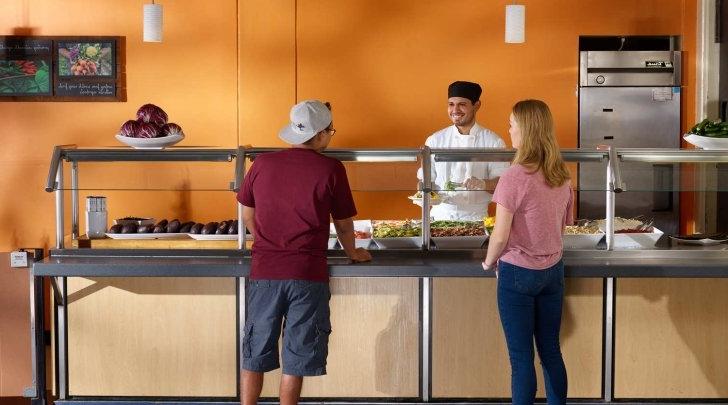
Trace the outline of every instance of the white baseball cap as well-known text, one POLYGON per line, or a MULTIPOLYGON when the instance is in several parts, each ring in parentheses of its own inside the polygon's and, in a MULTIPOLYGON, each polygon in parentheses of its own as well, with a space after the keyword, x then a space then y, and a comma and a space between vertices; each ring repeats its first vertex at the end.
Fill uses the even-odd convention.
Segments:
POLYGON ((305 100, 293 106, 290 112, 290 117, 291 123, 287 125, 279 131, 279 138, 290 144, 296 145, 301 144, 309 140, 319 132, 325 129, 331 124, 332 120, 331 112, 325 104, 317 100, 305 100))

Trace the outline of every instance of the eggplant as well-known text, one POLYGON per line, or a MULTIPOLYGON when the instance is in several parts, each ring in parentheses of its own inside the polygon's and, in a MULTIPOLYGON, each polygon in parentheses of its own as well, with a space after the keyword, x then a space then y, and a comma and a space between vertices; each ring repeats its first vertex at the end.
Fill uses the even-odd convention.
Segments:
POLYGON ((121 233, 122 227, 122 225, 120 224, 114 224, 116 225, 112 225, 109 229, 109 233, 113 233, 118 234, 116 233, 121 233))
POLYGON ((122 234, 135 233, 137 233, 137 228, 138 228, 136 224, 127 224, 122 226, 121 231, 122 234))
POLYGON ((196 234, 200 234, 204 226, 204 224, 200 223, 196 223, 192 225, 192 226, 189 233, 196 234))
POLYGON ((216 230, 215 234, 227 234, 227 230, 229 225, 228 221, 224 221, 220 222, 216 230))
POLYGON ((191 221, 189 221, 182 224, 181 225, 179 231, 179 233, 190 233, 190 231, 192 227, 195 223, 191 221))
POLYGON ((210 222, 205 225, 201 231, 201 234, 215 234, 217 230, 218 224, 219 226, 218 222, 210 222))
POLYGON ((179 220, 178 219, 174 219, 167 224, 166 231, 168 233, 178 233, 181 225, 179 220))
POLYGON ((151 233, 153 229, 154 228, 150 225, 142 225, 138 227, 137 232, 138 233, 151 233))
POLYGON ((238 234, 239 221, 237 220, 233 220, 228 227, 227 232, 227 234, 238 234))
POLYGON ((167 219, 164 219, 160 221, 155 225, 155 229, 157 227, 167 228, 166 227, 168 223, 167 219))

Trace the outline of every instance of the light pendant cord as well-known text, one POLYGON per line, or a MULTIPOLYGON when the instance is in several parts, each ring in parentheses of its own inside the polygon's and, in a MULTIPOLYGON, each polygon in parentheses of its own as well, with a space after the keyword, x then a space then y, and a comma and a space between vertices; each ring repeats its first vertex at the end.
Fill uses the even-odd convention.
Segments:
POLYGON ((294 105, 298 103, 298 60, 297 37, 297 26, 298 0, 294 0, 294 105))

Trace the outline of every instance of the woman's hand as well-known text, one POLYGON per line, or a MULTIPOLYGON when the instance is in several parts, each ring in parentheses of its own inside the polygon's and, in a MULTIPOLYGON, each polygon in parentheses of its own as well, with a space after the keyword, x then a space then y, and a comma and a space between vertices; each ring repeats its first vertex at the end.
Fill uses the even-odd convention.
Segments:
POLYGON ((484 262, 481 263, 481 264, 485 272, 489 271, 494 270, 496 278, 498 278, 498 273, 497 266, 495 266, 492 264, 486 264, 485 260, 484 262))

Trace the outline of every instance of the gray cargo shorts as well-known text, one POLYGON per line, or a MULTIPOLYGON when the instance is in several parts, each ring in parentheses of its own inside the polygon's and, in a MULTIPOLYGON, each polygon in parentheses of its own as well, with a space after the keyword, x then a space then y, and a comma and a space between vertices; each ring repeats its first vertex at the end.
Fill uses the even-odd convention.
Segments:
POLYGON ((247 289, 247 317, 244 329, 243 346, 243 369, 256 372, 267 372, 280 367, 278 343, 282 327, 283 331, 283 349, 281 353, 284 374, 296 376, 312 376, 325 375, 329 336, 331 332, 329 300, 331 296, 328 283, 299 280, 250 280, 247 289))

